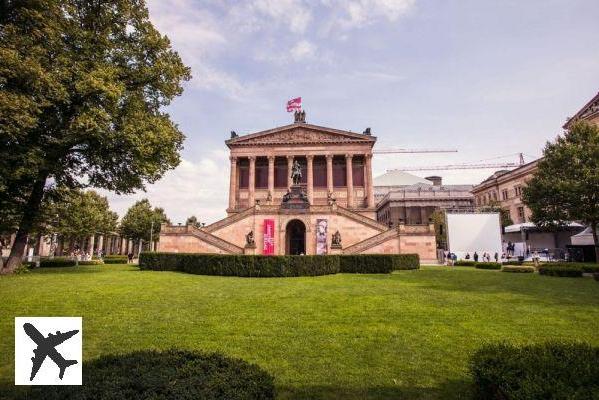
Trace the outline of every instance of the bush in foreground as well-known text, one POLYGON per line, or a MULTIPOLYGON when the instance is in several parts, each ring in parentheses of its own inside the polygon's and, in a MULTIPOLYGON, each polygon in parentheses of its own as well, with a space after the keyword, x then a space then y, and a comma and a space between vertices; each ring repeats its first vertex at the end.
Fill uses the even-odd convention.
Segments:
POLYGON ((544 265, 539 268, 539 274, 548 276, 561 277, 582 277, 583 272, 581 268, 577 267, 564 266, 554 265, 544 265))
POLYGON ((476 266, 476 262, 474 261, 462 260, 458 260, 453 264, 456 266, 467 266, 472 267, 476 266))
POLYGON ((69 267, 74 266, 76 265, 76 261, 70 258, 62 257, 57 257, 53 258, 43 259, 40 262, 40 267, 44 268, 63 267, 69 267))
POLYGON ((475 268, 479 269, 496 270, 500 270, 502 266, 501 263, 489 262, 485 262, 483 263, 476 263, 475 268))
POLYGON ((311 276, 334 274, 341 272, 352 273, 389 273, 394 270, 419 268, 419 260, 417 255, 355 255, 339 256, 335 255, 319 256, 282 256, 240 255, 194 254, 174 253, 144 252, 140 254, 140 270, 164 270, 179 271, 196 274, 209 275, 252 277, 278 277, 311 276))
POLYGON ((82 266, 87 265, 101 265, 105 263, 102 260, 98 259, 93 259, 91 260, 85 260, 79 261, 79 263, 78 264, 82 266))
POLYGON ((128 261, 127 256, 105 256, 103 260, 105 264, 126 264, 128 261))
POLYGON ((502 268, 502 272, 523 273, 533 273, 536 271, 535 267, 531 266, 517 265, 504 265, 502 268))
POLYGON ((580 343, 563 343, 551 342, 549 343, 518 347, 507 344, 486 345, 474 354, 470 363, 470 372, 480 399, 528 399, 532 400, 557 399, 599 399, 599 348, 580 343))
POLYGON ((29 393, 24 393, 23 399, 34 400, 42 399, 57 400, 122 399, 153 399, 157 400, 184 399, 248 399, 275 399, 274 378, 258 367, 245 361, 216 354, 207 354, 196 352, 171 350, 166 352, 150 351, 141 351, 123 355, 109 355, 84 363, 83 386, 55 386, 33 387, 29 393))

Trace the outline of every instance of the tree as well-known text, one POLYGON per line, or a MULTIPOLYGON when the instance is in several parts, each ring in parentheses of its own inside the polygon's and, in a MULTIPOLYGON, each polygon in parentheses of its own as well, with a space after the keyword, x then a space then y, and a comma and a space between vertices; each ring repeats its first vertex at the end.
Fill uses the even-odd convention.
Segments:
POLYGON ((129 208, 122 220, 120 226, 120 230, 121 236, 131 239, 140 240, 149 242, 151 236, 153 240, 157 239, 160 231, 161 224, 170 222, 162 208, 153 208, 147 198, 137 202, 129 208), (150 236, 150 231, 153 233, 150 236))
POLYGON ((569 221, 579 221, 590 226, 593 236, 597 258, 599 263, 599 242, 597 236, 599 220, 599 127, 580 121, 573 124, 569 131, 562 136, 558 136, 554 143, 547 142, 544 151, 544 158, 538 162, 538 171, 528 183, 523 192, 523 200, 531 210, 533 222, 539 226, 547 228, 553 228, 564 224, 569 221))
POLYGON ((77 241, 82 240, 96 234, 107 234, 115 231, 117 227, 118 216, 115 212, 111 211, 107 198, 100 195, 94 191, 69 190, 63 193, 61 201, 54 203, 51 207, 54 217, 51 223, 51 231, 61 236, 65 239, 69 240, 71 246, 77 241))
POLYGON ((193 216, 188 217, 186 221, 186 225, 192 224, 194 227, 200 228, 204 226, 204 223, 199 222, 196 216, 195 215, 191 215, 193 216))
POLYGON ((440 248, 446 248, 447 244, 447 227, 445 226, 446 222, 446 214, 445 210, 437 209, 431 214, 431 219, 434 225, 437 246, 440 248))
POLYGON ((10 257, 1 272, 11 272, 20 263, 28 236, 34 228, 44 200, 57 187, 73 188, 100 187, 119 193, 130 193, 158 180, 168 170, 177 166, 184 136, 163 109, 182 92, 182 82, 190 78, 190 72, 170 45, 170 41, 152 26, 144 0, 30 0, 26 1, 6 0, 0 6, 0 209, 10 210, 17 223, 18 229, 10 257))

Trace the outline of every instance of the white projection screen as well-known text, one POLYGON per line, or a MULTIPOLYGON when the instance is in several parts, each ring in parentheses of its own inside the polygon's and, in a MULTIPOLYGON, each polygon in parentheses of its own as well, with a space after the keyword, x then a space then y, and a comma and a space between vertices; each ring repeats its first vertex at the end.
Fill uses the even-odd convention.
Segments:
POLYGON ((490 254, 492 259, 496 251, 500 256, 502 252, 502 245, 500 219, 499 213, 446 213, 447 231, 447 236, 449 251, 456 254, 457 257, 463 259, 467 252, 470 254, 471 260, 475 250, 482 259, 482 253, 486 252, 490 254))

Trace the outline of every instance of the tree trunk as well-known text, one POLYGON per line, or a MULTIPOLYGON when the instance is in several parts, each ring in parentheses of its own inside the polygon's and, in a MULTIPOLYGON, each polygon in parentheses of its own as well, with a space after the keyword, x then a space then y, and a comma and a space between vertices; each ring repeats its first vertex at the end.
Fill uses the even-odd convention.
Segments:
POLYGON ((40 211, 44 193, 44 189, 47 178, 47 173, 40 175, 34 184, 33 188, 26 205, 19 226, 9 257, 6 263, 0 271, 3 274, 12 273, 20 265, 26 249, 28 237, 34 225, 34 222, 40 211))
POLYGON ((591 223, 591 228, 594 241, 594 247, 596 259, 596 263, 598 263, 599 265, 599 243, 597 229, 597 223, 591 223))

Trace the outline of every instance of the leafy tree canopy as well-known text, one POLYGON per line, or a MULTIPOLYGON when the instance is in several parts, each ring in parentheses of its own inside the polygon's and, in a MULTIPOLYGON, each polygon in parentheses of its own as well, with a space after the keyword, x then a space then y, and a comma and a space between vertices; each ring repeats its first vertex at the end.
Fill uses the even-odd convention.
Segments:
POLYGON ((510 214, 509 209, 502 208, 498 200, 491 200, 488 205, 480 207, 480 211, 485 212, 499 212, 501 219, 501 223, 502 229, 513 224, 510 214))
MULTIPOLYGON (((543 160, 539 161, 537 172, 524 189, 523 194, 523 199, 532 212, 532 220, 539 226, 551 228, 569 221, 580 221, 591 227, 596 247, 598 243, 597 232, 599 221, 599 127, 580 120, 571 126, 569 131, 559 137, 552 143, 548 142, 545 147, 543 160)), ((596 251, 599 260, 599 247, 596 251)))
POLYGON ((122 220, 120 226, 120 232, 123 237, 137 240, 142 239, 146 242, 150 240, 150 232, 152 229, 152 236, 153 240, 157 240, 161 224, 170 222, 162 208, 153 208, 147 198, 137 202, 129 208, 122 220))
POLYGON ((130 193, 158 180, 166 171, 177 166, 184 137, 163 108, 182 92, 182 82, 190 78, 190 71, 171 47, 169 39, 152 26, 144 0, 5 0, 0 4, 0 209, 11 216, 11 226, 18 226, 17 237, 6 269, 16 268, 24 251, 24 245, 38 218, 44 198, 56 187, 74 188, 99 187, 121 193, 130 193))
POLYGON ((188 217, 186 221, 186 225, 188 225, 190 224, 198 228, 204 226, 204 223, 201 223, 194 214, 193 216, 188 217))
POLYGON ((50 209, 52 210, 53 218, 50 222, 52 231, 70 240, 74 240, 83 239, 95 234, 107 234, 116 231, 117 226, 118 216, 115 212, 111 211, 109 205, 107 198, 100 195, 94 191, 69 190, 63 193, 61 201, 51 204, 50 209))

